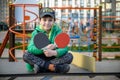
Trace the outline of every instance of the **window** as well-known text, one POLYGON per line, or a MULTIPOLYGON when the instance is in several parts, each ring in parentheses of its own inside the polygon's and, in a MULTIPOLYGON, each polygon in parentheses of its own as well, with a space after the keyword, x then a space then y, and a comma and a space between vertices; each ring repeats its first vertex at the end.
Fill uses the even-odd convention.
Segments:
POLYGON ((116 10, 120 10, 120 3, 116 3, 116 10))
POLYGON ((81 13, 80 15, 80 19, 83 19, 84 18, 84 14, 81 13))
MULTIPOLYGON (((116 16, 120 16, 120 12, 116 12, 116 16)), ((120 20, 120 18, 116 18, 116 20, 120 20)))
POLYGON ((66 15, 64 14, 63 13, 61 17, 63 21, 64 20, 66 19, 66 15))
POLYGON ((80 6, 83 7, 84 7, 84 0, 80 0, 80 6))
POLYGON ((90 13, 87 13, 87 19, 90 19, 90 13))
POLYGON ((58 6, 58 0, 55 0, 55 6, 58 6))
POLYGON ((90 0, 87 0, 87 3, 90 3, 90 0))
POLYGON ((84 0, 80 0, 80 4, 84 4, 84 0))
POLYGON ((80 14, 81 12, 83 15, 84 11, 85 10, 80 10, 80 14))
POLYGON ((74 18, 78 18, 78 13, 72 13, 72 17, 74 18))
POLYGON ((84 3, 84 0, 80 0, 80 3, 84 3))
POLYGON ((90 7, 90 0, 87 0, 86 3, 87 3, 87 7, 90 7))
POLYGON ((111 12, 106 12, 106 16, 111 16, 111 12))
POLYGON ((106 3, 106 9, 111 9, 111 3, 106 3))
POLYGON ((71 13, 73 11, 69 9, 68 12, 71 13))
MULTIPOLYGON (((106 14, 106 16, 111 16, 112 12, 111 11, 107 11, 106 14)), ((105 18, 105 20, 111 20, 111 18, 105 18)))
POLYGON ((105 11, 105 6, 106 5, 102 4, 102 11, 105 11))
POLYGON ((65 10, 62 10, 60 11, 65 13, 65 10))
POLYGON ((71 6, 72 6, 72 0, 68 0, 68 5, 71 6))
POLYGON ((65 6, 66 4, 66 0, 62 0, 62 5, 65 6))
POLYGON ((105 0, 102 0, 102 2, 105 2, 105 0))
POLYGON ((75 3, 78 7, 78 0, 75 0, 75 3))

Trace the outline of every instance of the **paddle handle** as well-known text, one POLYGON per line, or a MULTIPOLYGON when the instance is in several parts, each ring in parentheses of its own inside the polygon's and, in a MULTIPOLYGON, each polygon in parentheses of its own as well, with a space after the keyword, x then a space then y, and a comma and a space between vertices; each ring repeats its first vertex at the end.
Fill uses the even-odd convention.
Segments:
POLYGON ((45 47, 40 50, 43 50, 44 51, 48 49, 48 48, 45 47))
POLYGON ((56 43, 54 41, 54 45, 56 49, 58 47, 56 43))
MULTIPOLYGON (((45 47, 40 50, 44 50, 42 51, 49 49, 46 47, 45 47)), ((56 43, 52 44, 55 46, 54 50, 57 46, 56 43)))

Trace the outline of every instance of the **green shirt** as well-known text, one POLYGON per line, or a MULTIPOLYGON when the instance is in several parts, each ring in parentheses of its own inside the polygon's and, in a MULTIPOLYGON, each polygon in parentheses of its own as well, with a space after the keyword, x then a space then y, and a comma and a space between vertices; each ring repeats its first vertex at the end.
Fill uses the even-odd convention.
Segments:
MULTIPOLYGON (((43 50, 39 49, 36 48, 33 42, 34 36, 40 32, 44 33, 44 34, 48 35, 49 40, 50 40, 50 43, 54 44, 54 40, 56 36, 57 35, 61 33, 63 31, 59 28, 61 27, 58 27, 58 26, 54 24, 53 27, 52 27, 50 32, 49 33, 50 34, 47 34, 47 32, 42 29, 41 26, 42 25, 37 26, 33 32, 32 31, 32 36, 27 49, 29 53, 30 51, 31 54, 38 55, 43 54, 43 50)), ((56 58, 57 57, 60 57, 64 55, 68 52, 68 47, 64 47, 66 48, 56 48, 57 54, 56 58)))

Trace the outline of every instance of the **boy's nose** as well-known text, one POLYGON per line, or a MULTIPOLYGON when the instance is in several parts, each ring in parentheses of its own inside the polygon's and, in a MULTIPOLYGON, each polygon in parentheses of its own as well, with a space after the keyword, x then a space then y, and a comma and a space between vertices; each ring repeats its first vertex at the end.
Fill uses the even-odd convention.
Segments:
POLYGON ((49 24, 51 22, 47 21, 46 20, 46 24, 49 24))

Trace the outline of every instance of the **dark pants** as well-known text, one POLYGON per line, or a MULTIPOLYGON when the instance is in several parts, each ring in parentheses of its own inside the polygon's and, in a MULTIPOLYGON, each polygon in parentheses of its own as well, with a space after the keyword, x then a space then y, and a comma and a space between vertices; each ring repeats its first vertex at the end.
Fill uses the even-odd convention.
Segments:
POLYGON ((72 62, 73 58, 72 54, 70 53, 68 53, 63 56, 58 58, 54 57, 47 57, 43 54, 39 55, 35 55, 28 52, 26 52, 23 56, 23 60, 31 65, 35 66, 33 65, 35 64, 42 68, 48 69, 48 65, 51 64, 59 65, 66 64, 70 64, 72 62))

